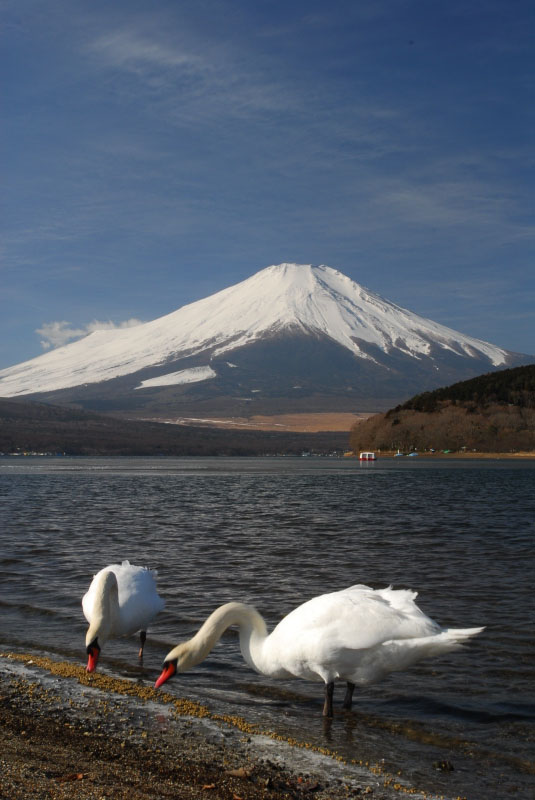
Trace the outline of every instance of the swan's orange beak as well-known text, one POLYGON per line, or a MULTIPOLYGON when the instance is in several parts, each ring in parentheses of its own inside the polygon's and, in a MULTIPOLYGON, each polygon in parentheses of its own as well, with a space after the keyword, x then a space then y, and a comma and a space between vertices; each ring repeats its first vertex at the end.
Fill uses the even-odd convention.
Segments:
POLYGON ((96 669, 100 652, 100 646, 95 642, 87 647, 87 651, 88 657, 88 661, 86 671, 91 672, 95 671, 96 669))
POLYGON ((164 667, 162 672, 158 678, 155 683, 155 688, 158 688, 176 673, 176 661, 165 662, 164 667))

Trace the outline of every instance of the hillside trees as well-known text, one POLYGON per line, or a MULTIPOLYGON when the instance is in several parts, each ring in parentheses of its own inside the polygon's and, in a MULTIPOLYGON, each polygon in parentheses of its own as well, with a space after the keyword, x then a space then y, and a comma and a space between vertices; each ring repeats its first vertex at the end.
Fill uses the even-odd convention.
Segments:
POLYGON ((416 411, 398 411, 395 416, 378 415, 354 426, 350 434, 350 448, 356 452, 363 450, 400 450, 404 452, 412 450, 475 450, 485 452, 535 451, 535 410, 511 407, 491 406, 484 410, 477 412, 449 404, 445 404, 433 414, 416 411))
POLYGON ((350 446, 355 451, 370 449, 379 450, 459 450, 463 449, 490 452, 535 451, 535 364, 482 376, 432 392, 423 393, 384 414, 375 416, 353 427, 350 434, 350 446))

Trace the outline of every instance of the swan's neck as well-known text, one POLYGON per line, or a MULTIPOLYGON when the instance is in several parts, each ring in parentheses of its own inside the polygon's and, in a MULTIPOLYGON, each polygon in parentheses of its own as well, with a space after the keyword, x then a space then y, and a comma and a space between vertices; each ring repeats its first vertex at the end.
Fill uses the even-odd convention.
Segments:
POLYGON ((111 571, 105 571, 99 578, 95 588, 94 599, 90 624, 86 636, 86 645, 90 645, 97 637, 101 646, 102 646, 106 640, 112 636, 114 631, 119 612, 119 604, 117 580, 115 574, 111 571))
POLYGON ((267 638, 267 630, 265 622, 261 615, 251 606, 236 602, 232 602, 221 606, 210 615, 194 637, 188 641, 179 645, 167 655, 166 662, 177 658, 177 671, 182 672, 187 670, 204 660, 221 637, 227 628, 233 625, 237 625, 239 629, 240 645, 243 656, 249 665, 258 671, 262 672, 262 647, 267 638))

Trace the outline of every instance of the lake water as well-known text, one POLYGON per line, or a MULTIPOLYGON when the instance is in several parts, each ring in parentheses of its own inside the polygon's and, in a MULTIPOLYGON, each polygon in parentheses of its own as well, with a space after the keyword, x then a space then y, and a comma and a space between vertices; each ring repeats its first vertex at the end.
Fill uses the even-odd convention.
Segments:
POLYGON ((216 606, 232 599, 254 604, 272 628, 286 612, 313 596, 357 583, 417 589, 419 607, 442 624, 454 627, 488 626, 464 651, 423 662, 366 690, 356 690, 353 712, 341 712, 342 686, 335 692, 335 718, 329 726, 322 720, 323 687, 317 683, 273 681, 255 674, 242 661, 235 631, 229 631, 203 664, 167 684, 166 689, 289 736, 327 747, 350 759, 383 763, 386 770, 400 773, 421 789, 476 800, 492 797, 533 798, 535 754, 534 538, 535 530, 535 461, 390 459, 364 465, 349 459, 291 458, 235 459, 0 458, 0 643, 4 649, 31 649, 85 664, 85 623, 79 602, 96 570, 124 559, 159 570, 158 586, 168 605, 149 630, 143 668, 136 665, 137 641, 132 638, 107 642, 101 654, 100 671, 153 682, 168 650, 180 640, 189 637, 216 606), (432 764, 449 760, 454 771, 439 771, 432 764))

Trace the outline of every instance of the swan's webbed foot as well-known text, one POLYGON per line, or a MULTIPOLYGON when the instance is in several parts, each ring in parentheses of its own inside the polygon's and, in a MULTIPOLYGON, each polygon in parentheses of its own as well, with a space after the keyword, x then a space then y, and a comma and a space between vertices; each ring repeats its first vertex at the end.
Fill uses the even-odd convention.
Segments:
POLYGON ((141 630, 140 635, 140 647, 139 651, 138 656, 139 661, 142 662, 143 658, 144 644, 145 646, 146 636, 146 632, 141 630))
POLYGON ((349 711, 352 707, 353 693, 355 688, 355 684, 351 683, 352 682, 347 681, 347 685, 342 708, 349 711))
POLYGON ((323 711, 323 716, 331 718, 333 717, 333 702, 334 682, 330 682, 325 685, 325 699, 323 711))

